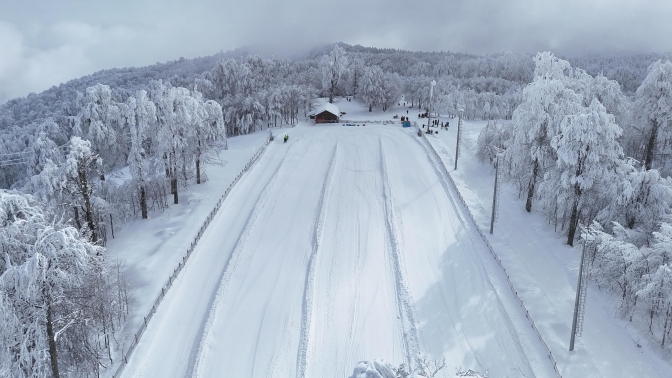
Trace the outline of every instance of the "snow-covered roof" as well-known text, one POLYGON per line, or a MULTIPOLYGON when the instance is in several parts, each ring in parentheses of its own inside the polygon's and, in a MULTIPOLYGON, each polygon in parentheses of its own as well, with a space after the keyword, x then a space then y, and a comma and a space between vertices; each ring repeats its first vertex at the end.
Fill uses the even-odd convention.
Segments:
POLYGON ((320 106, 312 112, 313 115, 317 115, 325 111, 327 111, 332 114, 337 115, 335 116, 340 117, 340 113, 339 109, 336 105, 327 102, 320 106))

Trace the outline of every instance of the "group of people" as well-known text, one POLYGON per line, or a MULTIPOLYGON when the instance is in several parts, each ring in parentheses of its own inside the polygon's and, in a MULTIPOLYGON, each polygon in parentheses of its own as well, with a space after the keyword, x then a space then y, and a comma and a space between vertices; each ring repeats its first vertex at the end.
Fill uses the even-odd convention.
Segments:
POLYGON ((447 130, 449 126, 449 121, 447 121, 444 123, 437 119, 436 119, 432 121, 432 127, 439 127, 442 129, 443 129, 447 130))
MULTIPOLYGON (((438 131, 434 131, 430 128, 432 127, 439 127, 442 129, 447 130, 449 126, 449 121, 443 122, 437 119, 436 119, 432 121, 430 126, 428 127, 427 128, 427 134, 438 134, 438 131)), ((426 125, 423 125, 423 130, 425 126, 426 125)), ((403 118, 402 116, 402 120, 403 122, 403 118)))
MULTIPOLYGON (((426 133, 431 135, 434 134, 438 134, 438 131, 435 131, 433 130, 429 127, 428 126, 426 133)), ((423 125, 422 127, 424 130, 425 125, 423 125)))

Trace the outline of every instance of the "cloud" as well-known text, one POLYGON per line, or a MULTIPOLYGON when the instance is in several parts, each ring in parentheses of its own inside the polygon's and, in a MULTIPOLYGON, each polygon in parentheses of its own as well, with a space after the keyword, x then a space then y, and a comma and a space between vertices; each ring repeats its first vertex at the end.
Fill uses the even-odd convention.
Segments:
POLYGON ((527 0, 503 1, 425 0, 417 3, 404 0, 288 0, 278 1, 256 0, 237 1, 207 0, 192 2, 184 0, 168 0, 159 3, 147 0, 118 0, 114 2, 23 0, 0 2, 0 102, 12 97, 43 90, 53 85, 106 68, 146 65, 184 57, 191 58, 251 45, 277 55, 297 53, 315 45, 340 41, 352 44, 413 50, 488 53, 509 51, 532 53, 549 49, 560 55, 576 55, 591 52, 672 52, 672 2, 665 0, 527 0))

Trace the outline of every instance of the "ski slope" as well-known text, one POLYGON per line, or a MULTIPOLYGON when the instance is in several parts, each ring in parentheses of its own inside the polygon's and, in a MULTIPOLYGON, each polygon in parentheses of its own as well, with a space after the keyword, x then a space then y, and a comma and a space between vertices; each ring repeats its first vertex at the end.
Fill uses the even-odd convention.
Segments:
POLYGON ((501 377, 553 376, 552 370, 490 255, 472 224, 468 222, 435 161, 428 156, 426 142, 415 135, 415 130, 392 126, 341 127, 336 125, 292 128, 287 144, 277 137, 255 165, 233 189, 160 306, 124 371, 125 377, 221 377, 348 377, 358 361, 376 358, 416 366, 418 352, 446 358, 448 375, 457 367, 470 368, 501 377))

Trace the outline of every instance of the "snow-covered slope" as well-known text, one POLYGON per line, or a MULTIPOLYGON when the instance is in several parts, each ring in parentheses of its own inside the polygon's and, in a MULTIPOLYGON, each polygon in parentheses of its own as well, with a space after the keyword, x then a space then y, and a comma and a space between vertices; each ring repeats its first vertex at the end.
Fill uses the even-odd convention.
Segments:
POLYGON ((251 170, 232 191, 160 307, 123 373, 129 377, 237 376, 253 377, 348 376, 358 361, 376 357, 414 365, 413 355, 423 350, 436 357, 446 356, 449 366, 473 368, 497 376, 552 376, 552 371, 514 303, 482 241, 464 217, 446 183, 416 132, 396 125, 360 127, 325 126, 292 128, 288 144, 277 138, 251 170))

